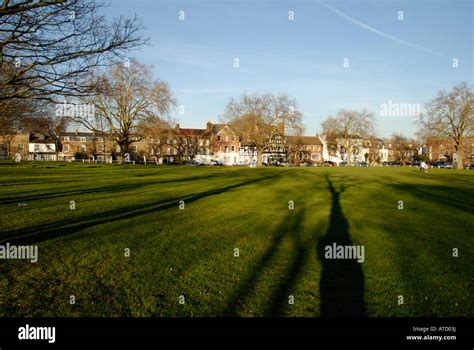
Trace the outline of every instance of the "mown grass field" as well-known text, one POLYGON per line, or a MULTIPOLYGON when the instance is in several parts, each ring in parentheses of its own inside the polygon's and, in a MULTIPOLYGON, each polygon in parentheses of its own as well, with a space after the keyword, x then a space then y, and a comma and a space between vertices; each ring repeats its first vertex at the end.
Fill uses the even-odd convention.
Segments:
POLYGON ((129 166, 36 164, 0 166, 0 244, 38 244, 39 260, 36 264, 21 260, 0 260, 0 316, 359 316, 474 316, 474 172, 438 169, 423 174, 412 168, 231 168, 129 166), (352 260, 324 260, 324 247, 333 243, 365 246, 365 262, 360 264, 352 260), (453 248, 459 248, 459 257, 453 257, 453 248), (70 305, 70 295, 75 295, 76 304, 70 305), (183 211, 179 209, 179 201, 186 203, 183 211), (294 201, 294 210, 289 210, 289 201, 294 201), (75 210, 70 209, 70 201, 75 201, 75 210), (125 256, 125 248, 130 248, 130 257, 125 256), (405 209, 397 209, 401 199, 405 209), (235 248, 239 249, 239 257, 234 256, 235 248), (294 296, 294 304, 289 304, 290 296, 294 296), (404 304, 398 305, 400 294, 404 304), (181 294, 185 303, 179 304, 181 294))

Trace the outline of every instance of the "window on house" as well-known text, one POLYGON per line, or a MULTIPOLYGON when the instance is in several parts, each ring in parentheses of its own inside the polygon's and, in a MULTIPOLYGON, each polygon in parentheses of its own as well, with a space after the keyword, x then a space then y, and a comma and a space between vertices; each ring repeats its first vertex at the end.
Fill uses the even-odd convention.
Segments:
POLYGON ((104 152, 104 146, 103 145, 99 145, 98 147, 98 151, 100 152, 104 152))
POLYGON ((221 141, 221 136, 219 135, 217 135, 217 141, 221 141))
POLYGON ((81 151, 85 153, 87 150, 87 149, 86 145, 81 145, 81 151))
POLYGON ((70 137, 68 136, 64 136, 63 139, 65 142, 69 142, 70 141, 70 137))
POLYGON ((138 147, 139 146, 135 145, 131 147, 131 151, 133 152, 137 152, 138 151, 138 147))
POLYGON ((116 151, 118 154, 121 150, 119 145, 117 145, 116 147, 116 151))
POLYGON ((235 146, 232 146, 231 149, 233 153, 235 150, 235 146))
POLYGON ((69 145, 64 145, 64 149, 63 147, 64 152, 69 152, 69 145))
POLYGON ((34 152, 39 152, 39 145, 38 144, 34 144, 34 152))
POLYGON ((99 137, 98 140, 100 142, 104 142, 104 138, 103 137, 99 137))
POLYGON ((225 137, 225 142, 228 142, 229 140, 229 138, 227 134, 225 137))
POLYGON ((23 152, 24 150, 24 145, 22 144, 18 144, 18 150, 19 152, 23 152))
POLYGON ((174 149, 173 152, 174 155, 178 154, 177 153, 177 149, 174 149))
POLYGON ((171 150, 168 146, 166 154, 169 155, 170 155, 170 152, 171 150))
POLYGON ((80 142, 86 142, 86 137, 80 137, 80 142))

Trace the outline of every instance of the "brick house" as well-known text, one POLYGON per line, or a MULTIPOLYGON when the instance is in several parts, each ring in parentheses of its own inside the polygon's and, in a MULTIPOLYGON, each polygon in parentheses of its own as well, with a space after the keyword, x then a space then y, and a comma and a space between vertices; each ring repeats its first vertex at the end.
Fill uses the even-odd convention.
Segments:
POLYGON ((62 145, 62 152, 59 153, 59 160, 68 161, 84 159, 93 159, 101 162, 110 161, 111 158, 115 158, 116 151, 114 142, 110 141, 106 136, 100 134, 89 132, 80 132, 77 131, 73 132, 64 132, 60 134, 60 138, 62 145))
POLYGON ((226 165, 236 165, 240 163, 240 137, 226 124, 214 124, 208 121, 206 130, 210 134, 211 150, 212 158, 226 165))
POLYGON ((312 164, 313 163, 319 163, 323 162, 323 143, 318 136, 287 136, 288 154, 289 162, 293 164, 306 163, 312 164))
MULTIPOLYGON (((427 139, 425 143, 421 148, 423 155, 427 156, 430 161, 445 161, 452 162, 456 152, 455 146, 453 141, 449 139, 445 138, 437 138, 433 137, 427 139)), ((474 136, 473 136, 466 139, 463 146, 464 156, 464 164, 474 164, 474 136)))
POLYGON ((28 159, 29 153, 29 149, 30 133, 20 133, 16 135, 6 135, 0 136, 0 160, 14 159, 16 154, 20 154, 22 160, 28 159))

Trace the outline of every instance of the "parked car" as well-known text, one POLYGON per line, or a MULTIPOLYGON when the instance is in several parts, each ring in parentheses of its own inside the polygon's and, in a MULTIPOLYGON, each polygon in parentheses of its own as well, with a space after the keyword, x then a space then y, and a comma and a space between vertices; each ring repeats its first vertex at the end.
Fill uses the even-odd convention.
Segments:
POLYGON ((432 167, 443 168, 453 168, 452 164, 448 162, 444 161, 438 161, 436 162, 432 162, 431 165, 432 167))
POLYGON ((339 166, 347 166, 347 162, 341 162, 340 161, 339 166))
POLYGON ((474 164, 467 164, 469 165, 465 165, 464 168, 464 169, 469 170, 474 170, 474 164))
POLYGON ((187 164, 187 165, 192 166, 204 166, 208 165, 208 164, 194 160, 188 163, 187 164))
POLYGON ((211 160, 211 165, 216 166, 223 166, 225 165, 221 162, 217 160, 211 160))
POLYGON ((357 166, 363 167, 367 167, 370 165, 366 162, 360 162, 362 163, 358 163, 357 166))
POLYGON ((400 166, 401 164, 400 162, 394 161, 386 161, 381 164, 384 166, 400 166))

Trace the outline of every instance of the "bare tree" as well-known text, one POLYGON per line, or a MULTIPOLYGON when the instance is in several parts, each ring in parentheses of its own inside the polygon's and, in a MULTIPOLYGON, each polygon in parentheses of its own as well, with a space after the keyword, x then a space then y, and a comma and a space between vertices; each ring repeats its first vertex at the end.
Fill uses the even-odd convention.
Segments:
POLYGON ((365 147, 368 148, 368 153, 364 154, 365 159, 366 157, 366 162, 373 163, 380 163, 381 159, 380 154, 380 150, 382 149, 383 145, 383 141, 377 137, 373 135, 369 135, 364 141, 365 147))
POLYGON ((474 94, 468 84, 464 82, 456 86, 449 92, 442 90, 438 92, 437 96, 426 104, 427 115, 421 115, 418 121, 420 129, 419 134, 421 138, 428 139, 429 137, 446 138, 453 142, 457 158, 456 165, 458 169, 463 169, 464 153, 464 142, 474 134, 474 94))
POLYGON ((287 149, 288 155, 288 159, 290 163, 299 165, 301 162, 305 162, 312 163, 311 156, 311 152, 307 148, 305 143, 300 139, 296 137, 287 137, 288 143, 287 149))
POLYGON ((151 139, 158 140, 164 138, 169 138, 169 135, 173 121, 170 119, 164 119, 157 115, 148 115, 142 118, 141 118, 137 126, 137 133, 144 137, 151 139))
POLYGON ((32 112, 36 109, 38 102, 27 100, 13 101, 15 100, 0 100, 0 143, 3 144, 7 152, 7 157, 10 158, 10 145, 15 136, 22 132, 28 132, 29 128, 28 120, 32 112))
POLYGON ((391 142, 394 148, 397 153, 397 160, 400 161, 403 167, 407 161, 413 161, 416 155, 416 141, 408 138, 400 134, 395 133, 391 137, 391 142))
POLYGON ((344 158, 344 154, 348 154, 347 160, 349 164, 352 161, 350 155, 353 153, 360 140, 374 133, 375 125, 375 120, 373 114, 368 112, 367 110, 357 111, 341 109, 334 117, 330 116, 322 123, 322 127, 327 139, 328 144, 332 145, 336 144, 341 150, 342 158, 344 158))
POLYGON ((16 14, 38 8, 66 2, 68 0, 53 0, 45 1, 41 0, 37 2, 30 1, 26 1, 20 2, 16 1, 12 2, 11 0, 3 0, 2 4, 0 7, 0 17, 16 14))
POLYGON ((263 153, 270 144, 275 136, 280 133, 280 126, 283 124, 287 133, 297 134, 301 134, 303 129, 302 118, 302 114, 298 109, 298 105, 295 99, 291 98, 287 94, 275 95, 268 93, 264 94, 243 94, 240 98, 236 100, 232 98, 225 108, 223 120, 231 126, 242 138, 244 142, 254 145, 257 151, 257 165, 261 167, 263 158, 263 153))
POLYGON ((46 113, 41 113, 35 116, 29 116, 26 120, 26 124, 28 129, 34 132, 49 136, 54 142, 56 147, 56 153, 62 152, 61 133, 66 131, 69 123, 69 118, 64 116, 55 116, 54 113, 47 109, 46 113))
POLYGON ((140 33, 141 25, 137 18, 126 19, 121 17, 108 22, 105 16, 106 4, 98 0, 38 1, 39 2, 26 1, 13 3, 9 0, 2 0, 0 10, 0 61, 13 68, 3 73, 0 78, 0 99, 21 98, 30 98, 53 99, 58 95, 77 97, 88 92, 91 87, 86 76, 92 68, 104 66, 118 60, 123 61, 129 51, 148 42, 148 38, 143 38, 140 33))
POLYGON ((84 117, 76 117, 72 119, 92 131, 105 133, 120 146, 121 156, 128 152, 130 144, 143 139, 143 123, 152 120, 157 121, 159 117, 166 115, 175 102, 169 87, 167 83, 153 78, 152 68, 133 60, 128 68, 120 64, 112 67, 104 73, 92 76, 91 81, 95 88, 93 96, 84 98, 83 102, 95 105, 95 114, 94 118, 84 117))
POLYGON ((202 155, 206 154, 207 146, 205 141, 211 141, 211 134, 208 130, 194 129, 187 129, 175 128, 173 131, 173 138, 178 141, 174 146, 182 162, 187 162, 191 161, 195 159, 197 155, 202 155))

